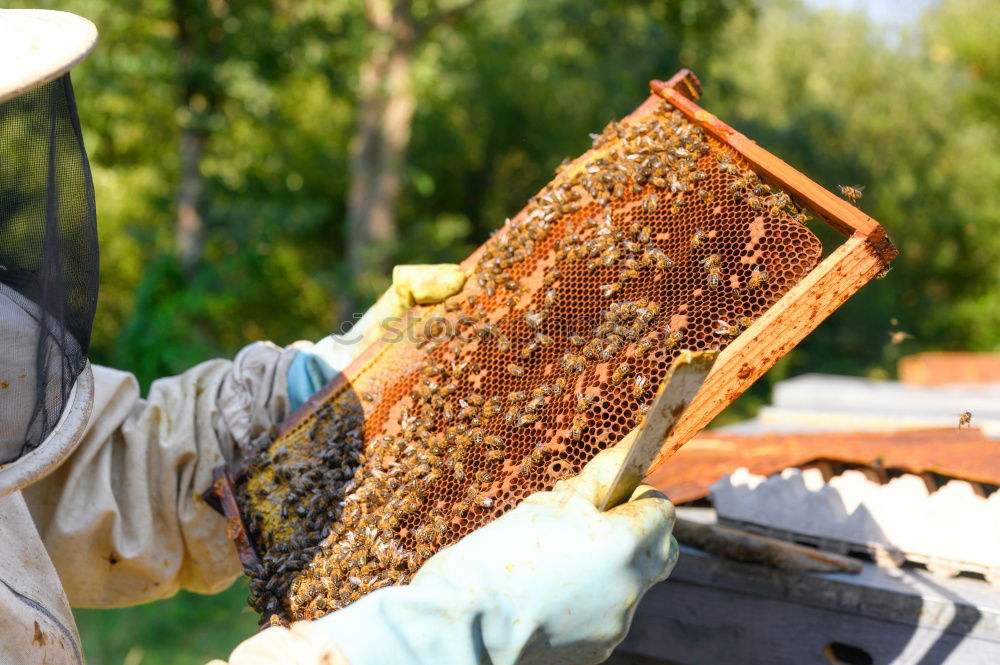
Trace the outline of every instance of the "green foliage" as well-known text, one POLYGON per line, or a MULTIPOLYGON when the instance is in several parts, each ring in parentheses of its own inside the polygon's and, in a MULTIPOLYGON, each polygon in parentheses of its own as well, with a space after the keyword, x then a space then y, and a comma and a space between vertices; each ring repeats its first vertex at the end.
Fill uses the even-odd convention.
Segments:
MULTIPOLYGON (((1000 46, 994 34, 1000 5, 989 0, 944 0, 908 32, 891 39, 862 15, 815 9, 813 3, 737 0, 609 3, 598 0, 484 0, 459 21, 436 28, 414 53, 413 84, 417 96, 396 247, 377 248, 396 262, 460 261, 548 180, 557 164, 589 147, 587 135, 631 110, 645 96, 647 82, 689 65, 705 83, 704 106, 825 186, 865 184, 861 208, 885 225, 902 253, 889 277, 864 288, 726 414, 728 420, 751 413, 768 398, 769 382, 806 370, 891 376, 899 355, 926 349, 996 350, 1000 345, 1000 118, 1000 46), (889 345, 890 318, 916 337, 900 346, 889 345)), ((388 281, 356 285, 344 266, 344 213, 350 176, 348 148, 357 119, 357 74, 375 39, 363 18, 363 2, 248 0, 238 5, 158 0, 51 0, 26 3, 74 11, 93 19, 102 33, 97 51, 73 73, 97 190, 102 256, 102 286, 92 357, 137 373, 144 384, 262 338, 281 343, 320 337, 350 316, 341 303, 371 299, 388 281), (180 130, 191 125, 205 132, 203 215, 206 223, 204 259, 194 274, 183 274, 174 256, 173 227, 180 168, 180 130), (193 61, 180 55, 175 10, 184 7, 196 35, 193 61)), ((213 600, 186 594, 150 609, 80 614, 90 661, 104 665, 151 663, 188 663, 223 654, 254 622, 237 612, 242 589, 213 600)), ((413 3, 419 19, 434 9, 428 0, 413 3)), ((828 247, 838 240, 814 223, 828 247)))

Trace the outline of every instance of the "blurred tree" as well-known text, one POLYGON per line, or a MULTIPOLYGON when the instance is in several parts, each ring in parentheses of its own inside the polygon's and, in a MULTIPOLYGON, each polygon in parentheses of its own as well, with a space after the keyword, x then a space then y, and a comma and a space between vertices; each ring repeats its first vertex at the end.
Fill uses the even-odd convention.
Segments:
POLYGON ((387 272, 391 266, 388 251, 396 241, 396 217, 406 150, 410 139, 412 119, 416 102, 410 79, 414 54, 439 26, 451 24, 465 15, 479 0, 470 0, 454 6, 440 6, 438 2, 415 3, 410 0, 365 0, 364 13, 371 32, 372 46, 368 55, 361 65, 357 91, 358 114, 351 144, 351 183, 347 202, 346 235, 348 264, 353 277, 366 282, 387 272))

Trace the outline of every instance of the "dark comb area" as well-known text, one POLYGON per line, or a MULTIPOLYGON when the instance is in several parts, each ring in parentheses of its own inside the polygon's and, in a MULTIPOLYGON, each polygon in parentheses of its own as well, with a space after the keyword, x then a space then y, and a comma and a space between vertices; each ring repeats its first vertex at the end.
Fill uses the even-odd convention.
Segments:
POLYGON ((723 349, 817 265, 823 247, 805 223, 809 219, 787 194, 766 183, 732 150, 713 139, 663 100, 594 135, 592 150, 558 170, 555 178, 464 264, 471 273, 462 292, 441 304, 424 308, 394 344, 384 344, 349 369, 341 388, 328 392, 247 463, 238 498, 244 521, 261 563, 251 574, 251 605, 272 623, 315 618, 341 608, 377 588, 407 582, 427 557, 515 507, 523 498, 576 473, 601 450, 614 444, 639 424, 669 366, 682 349, 723 349))

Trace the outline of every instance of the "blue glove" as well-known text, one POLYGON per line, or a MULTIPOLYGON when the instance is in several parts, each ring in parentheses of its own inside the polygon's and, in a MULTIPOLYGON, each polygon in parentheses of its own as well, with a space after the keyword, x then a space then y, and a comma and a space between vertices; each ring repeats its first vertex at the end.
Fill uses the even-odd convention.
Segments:
POLYGON ((341 371, 367 346, 381 336, 391 322, 400 320, 414 305, 436 303, 460 291, 466 278, 460 266, 452 264, 433 265, 407 265, 394 267, 392 285, 346 334, 327 336, 310 348, 299 351, 290 363, 287 375, 288 392, 292 410, 296 409, 341 371))
POLYGON ((595 507, 618 472, 627 448, 618 445, 594 458, 576 478, 559 482, 552 491, 533 494, 513 510, 428 559, 408 586, 385 588, 372 593, 344 609, 312 622, 310 632, 330 638, 353 665, 477 665, 585 665, 600 663, 625 636, 637 603, 649 587, 667 577, 677 559, 677 545, 671 534, 675 510, 664 495, 649 487, 640 487, 628 502, 602 514, 595 507))

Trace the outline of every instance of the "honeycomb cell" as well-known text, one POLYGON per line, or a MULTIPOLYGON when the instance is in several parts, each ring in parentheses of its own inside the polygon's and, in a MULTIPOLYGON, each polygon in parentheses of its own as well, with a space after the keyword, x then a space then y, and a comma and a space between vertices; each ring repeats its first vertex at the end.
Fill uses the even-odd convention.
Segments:
POLYGON ((404 337, 349 373, 349 388, 331 395, 249 461, 239 492, 240 507, 263 566, 251 572, 251 605, 272 622, 317 618, 385 585, 405 583, 428 556, 511 509, 524 498, 578 472, 590 458, 622 438, 641 421, 671 363, 683 349, 724 349, 815 266, 823 249, 815 235, 795 217, 803 212, 735 154, 663 102, 656 110, 607 127, 586 154, 568 166, 474 254, 474 267, 462 293, 425 310, 404 337))

